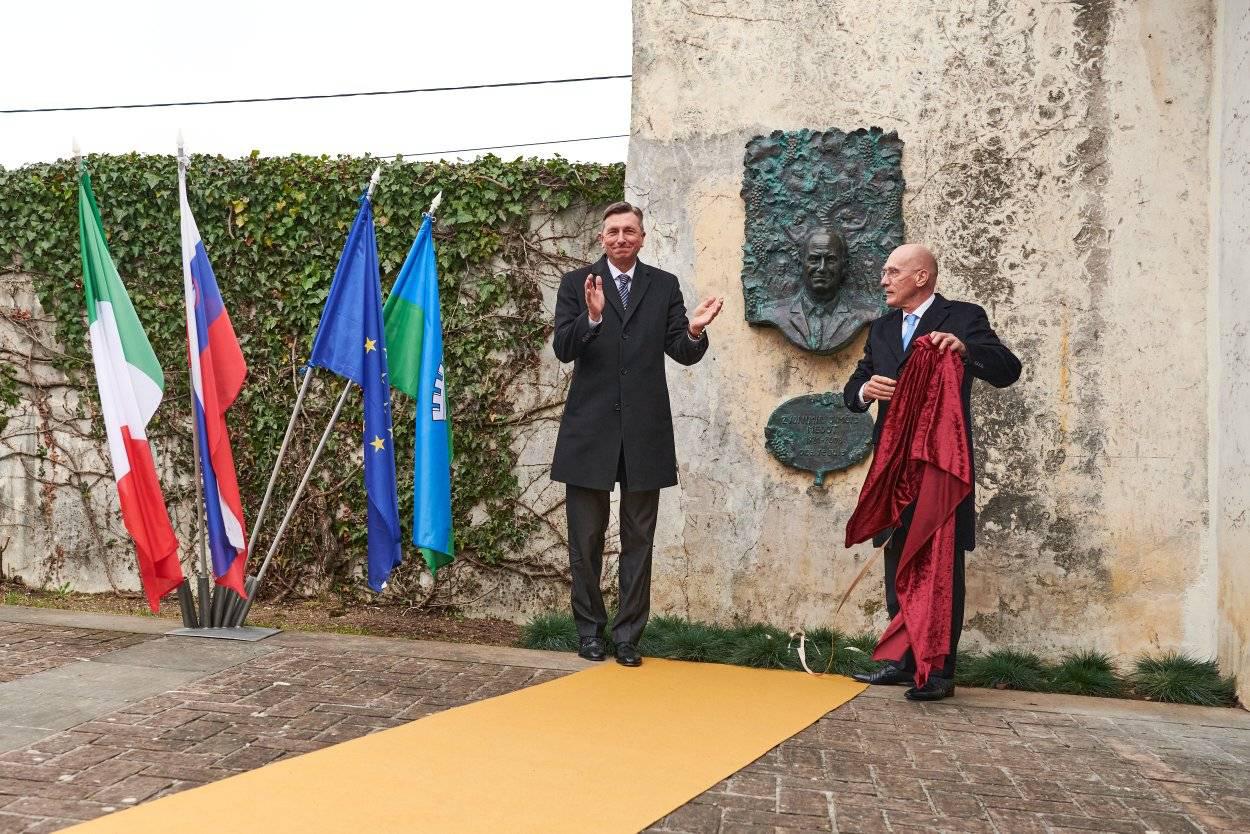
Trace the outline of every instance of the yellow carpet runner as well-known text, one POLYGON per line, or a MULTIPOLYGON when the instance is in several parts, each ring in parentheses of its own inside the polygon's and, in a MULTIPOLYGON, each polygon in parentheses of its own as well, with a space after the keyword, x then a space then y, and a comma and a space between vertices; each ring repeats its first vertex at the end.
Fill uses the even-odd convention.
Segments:
POLYGON ((151 834, 188 831, 255 832, 259 834, 413 834, 417 832, 635 832, 650 825, 863 691, 864 686, 842 677, 649 659, 640 668, 628 669, 609 663, 523 690, 437 713, 406 725, 353 740, 68 828, 75 834, 151 834))

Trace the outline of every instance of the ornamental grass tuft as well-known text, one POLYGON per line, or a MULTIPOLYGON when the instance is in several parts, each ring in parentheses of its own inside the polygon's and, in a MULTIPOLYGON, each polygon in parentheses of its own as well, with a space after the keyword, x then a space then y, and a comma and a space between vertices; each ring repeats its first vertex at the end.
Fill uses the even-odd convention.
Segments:
POLYGON ((520 645, 525 648, 554 651, 577 651, 579 646, 578 634, 572 615, 567 612, 550 612, 537 615, 523 626, 520 639, 520 645))
POLYGON ((956 675, 958 684, 967 686, 1032 691, 1043 691, 1046 687, 1046 669, 1040 658, 1034 653, 1006 649, 993 651, 983 654, 960 655, 956 675))
POLYGON ((1147 654, 1137 659, 1129 681, 1135 694, 1147 700, 1210 706, 1229 706, 1235 703, 1234 678, 1221 676, 1217 664, 1211 660, 1201 660, 1176 651, 1169 651, 1156 654, 1147 654))
POLYGON ((1101 697, 1119 697, 1124 694, 1125 683, 1117 674, 1110 655, 1093 650, 1084 650, 1066 653, 1059 664, 1049 672, 1048 690, 1059 693, 1101 697))

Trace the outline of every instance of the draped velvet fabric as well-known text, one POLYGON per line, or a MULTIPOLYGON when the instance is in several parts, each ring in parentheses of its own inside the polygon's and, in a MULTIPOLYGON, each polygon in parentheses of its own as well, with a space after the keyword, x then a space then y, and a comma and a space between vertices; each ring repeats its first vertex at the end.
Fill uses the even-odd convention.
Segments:
POLYGON ((972 489, 972 465, 961 401, 961 387, 965 370, 960 356, 951 351, 938 351, 927 335, 916 340, 901 371, 864 486, 846 529, 846 547, 868 540, 881 531, 898 528, 903 511, 914 502, 915 506, 896 574, 896 588, 900 609, 882 636, 873 655, 874 659, 901 661, 909 648, 915 656, 917 686, 923 686, 932 670, 941 668, 949 650, 950 640, 956 508, 972 489))

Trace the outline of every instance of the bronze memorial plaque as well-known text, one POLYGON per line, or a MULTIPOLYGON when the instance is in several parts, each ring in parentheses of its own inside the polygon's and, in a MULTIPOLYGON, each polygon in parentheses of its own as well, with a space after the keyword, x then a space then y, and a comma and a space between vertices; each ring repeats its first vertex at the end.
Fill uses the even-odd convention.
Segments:
POLYGON ((866 413, 856 413, 846 409, 840 392, 803 395, 786 401, 772 413, 765 429, 766 448, 782 463, 798 469, 815 472, 815 485, 822 486, 827 473, 847 468, 863 460, 871 449, 873 419, 866 413))
POLYGON ((863 327, 886 311, 878 278, 888 252, 905 241, 901 205, 904 187, 901 163, 903 143, 895 133, 875 128, 849 132, 799 130, 754 137, 746 146, 743 192, 746 213, 742 276, 747 322, 776 327, 797 347, 824 356, 845 347, 863 327))

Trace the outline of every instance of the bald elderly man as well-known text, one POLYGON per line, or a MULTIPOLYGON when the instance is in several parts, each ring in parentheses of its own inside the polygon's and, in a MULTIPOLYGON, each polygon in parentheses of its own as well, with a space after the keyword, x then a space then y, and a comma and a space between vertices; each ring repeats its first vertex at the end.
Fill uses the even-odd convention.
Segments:
MULTIPOLYGON (((949 300, 935 292, 939 268, 933 254, 921 244, 906 244, 894 250, 886 261, 880 280, 890 312, 871 323, 862 358, 844 389, 845 405, 854 412, 865 412, 874 401, 877 407, 873 441, 879 438, 900 371, 912 343, 927 333, 938 350, 951 350, 962 358, 966 368, 961 397, 971 450, 972 424, 970 393, 974 377, 1000 389, 1014 383, 1021 374, 1021 363, 992 330, 984 308, 974 304, 949 300)), ((964 609, 964 556, 975 547, 975 496, 971 492, 956 510, 956 525, 950 650, 941 674, 931 674, 925 686, 908 688, 904 697, 914 701, 940 700, 953 694, 957 646, 962 628, 964 609)), ((892 619, 900 608, 895 589, 895 576, 911 518, 911 507, 903 512, 900 527, 873 540, 877 547, 888 541, 885 554, 885 594, 888 612, 892 619)), ((889 664, 875 672, 853 676, 868 684, 901 685, 914 683, 914 660, 909 653, 900 664, 889 664)), ((975 489, 975 454, 972 463, 975 489)))

